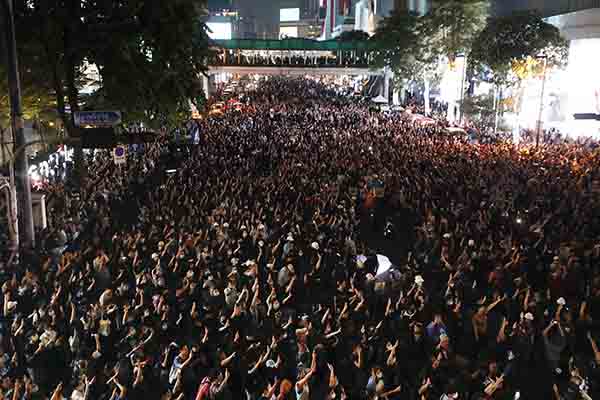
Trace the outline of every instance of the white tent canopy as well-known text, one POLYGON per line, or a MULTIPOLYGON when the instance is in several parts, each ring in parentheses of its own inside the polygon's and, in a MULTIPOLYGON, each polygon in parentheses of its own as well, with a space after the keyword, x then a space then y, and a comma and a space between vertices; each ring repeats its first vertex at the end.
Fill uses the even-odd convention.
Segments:
POLYGON ((380 95, 376 97, 371 99, 372 102, 380 104, 387 104, 388 102, 388 101, 384 96, 380 95))

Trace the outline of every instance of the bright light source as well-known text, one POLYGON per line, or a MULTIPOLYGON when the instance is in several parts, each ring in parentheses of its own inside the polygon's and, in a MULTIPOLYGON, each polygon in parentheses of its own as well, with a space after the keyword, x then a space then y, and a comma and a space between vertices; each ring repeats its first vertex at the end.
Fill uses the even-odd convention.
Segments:
POLYGON ((573 114, 580 113, 600 113, 600 77, 598 73, 597 68, 600 62, 600 39, 596 38, 580 39, 571 41, 569 53, 569 63, 567 71, 567 81, 565 87, 567 94, 567 102, 566 107, 568 111, 569 123, 569 135, 574 137, 591 135, 598 138, 600 125, 597 121, 577 121, 573 120, 573 114))
POLYGON ((448 113, 447 117, 450 122, 454 122, 455 118, 459 113, 460 102, 462 93, 465 89, 465 83, 462 81, 465 75, 466 61, 464 56, 457 56, 453 62, 449 62, 443 74, 442 81, 440 84, 440 95, 443 102, 448 103, 448 113))
MULTIPOLYGON (((556 128, 569 137, 574 138, 591 136, 600 139, 600 122, 592 120, 574 120, 574 114, 595 114, 600 113, 600 76, 597 72, 597 67, 600 63, 600 39, 579 39, 571 41, 570 46, 568 68, 564 71, 549 70, 547 75, 544 98, 541 99, 542 80, 541 77, 528 79, 524 82, 520 114, 512 117, 513 127, 536 129, 540 111, 542 105, 542 114, 541 118, 543 129, 556 128)), ((514 92, 513 96, 520 95, 514 92)))
POLYGON ((284 37, 290 38, 294 38, 298 37, 298 29, 297 25, 292 27, 280 27, 280 38, 286 38, 284 37))
POLYGON ((280 9, 280 22, 288 22, 299 21, 300 19, 300 9, 298 8, 283 8, 285 9, 280 9))
POLYGON ((209 29, 208 35, 211 39, 220 40, 232 40, 232 24, 229 22, 207 22, 206 25, 209 29))
POLYGON ((176 173, 177 170, 175 169, 170 169, 166 170, 166 173, 168 174, 172 174, 176 173))

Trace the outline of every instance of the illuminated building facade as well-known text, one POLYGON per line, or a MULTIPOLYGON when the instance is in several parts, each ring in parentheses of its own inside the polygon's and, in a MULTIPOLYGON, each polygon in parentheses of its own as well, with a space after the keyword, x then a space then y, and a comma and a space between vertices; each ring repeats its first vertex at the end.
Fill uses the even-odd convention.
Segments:
POLYGON ((523 118, 530 127, 535 126, 539 117, 539 110, 542 109, 542 123, 545 128, 556 128, 572 136, 591 135, 600 139, 600 122, 591 120, 585 121, 574 120, 574 114, 600 114, 600 75, 597 70, 600 63, 600 0, 580 0, 576 1, 562 0, 545 1, 541 0, 498 0, 495 5, 495 12, 500 15, 506 15, 513 11, 524 10, 537 10, 546 20, 559 28, 570 44, 568 67, 565 71, 557 71, 548 75, 543 98, 541 94, 540 83, 532 84, 525 96, 523 118))

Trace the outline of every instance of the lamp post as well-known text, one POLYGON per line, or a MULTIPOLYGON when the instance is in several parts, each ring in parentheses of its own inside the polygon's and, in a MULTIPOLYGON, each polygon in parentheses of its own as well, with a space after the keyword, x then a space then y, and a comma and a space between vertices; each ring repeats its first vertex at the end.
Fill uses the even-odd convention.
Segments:
MULTIPOLYGON (((21 102, 21 91, 18 64, 12 0, 1 0, 4 20, 8 73, 8 80, 11 110, 11 125, 16 149, 26 148, 26 142, 24 134, 24 127, 23 112, 21 102)), ((17 195, 19 230, 18 228, 20 246, 27 250, 33 249, 35 243, 31 191, 28 172, 28 163, 26 151, 14 151, 15 165, 14 177, 17 195)))
POLYGON ((458 103, 459 109, 459 124, 462 124, 463 116, 463 106, 464 98, 465 86, 467 63, 467 58, 466 54, 459 54, 456 59, 462 59, 461 82, 460 86, 459 101, 459 105, 458 103))
POLYGON ((546 80, 547 64, 547 57, 543 57, 544 61, 543 74, 541 91, 540 98, 540 105, 537 124, 536 135, 536 150, 539 146, 540 137, 542 126, 542 118, 544 106, 544 97, 546 80))

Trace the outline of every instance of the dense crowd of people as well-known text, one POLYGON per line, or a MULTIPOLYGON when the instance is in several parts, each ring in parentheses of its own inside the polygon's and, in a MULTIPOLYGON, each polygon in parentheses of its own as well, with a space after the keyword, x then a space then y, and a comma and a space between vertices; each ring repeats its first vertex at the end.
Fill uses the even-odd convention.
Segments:
POLYGON ((108 156, 97 155, 89 162, 87 182, 76 196, 59 184, 52 186, 48 231, 42 234, 41 252, 18 265, 3 262, 0 331, 0 398, 15 400, 44 399, 249 399, 253 400, 400 399, 587 399, 600 396, 600 252, 599 153, 574 144, 549 145, 540 150, 506 143, 474 144, 437 126, 420 127, 399 115, 385 115, 350 101, 315 81, 270 78, 240 98, 249 107, 202 120, 200 144, 176 147, 162 138, 117 168, 108 156), (393 261, 392 273, 379 274, 381 254, 393 261), (373 179, 385 183, 373 190, 373 179))

